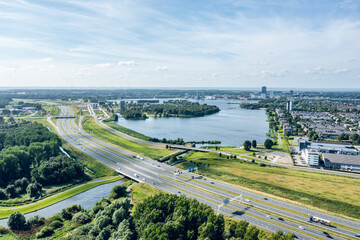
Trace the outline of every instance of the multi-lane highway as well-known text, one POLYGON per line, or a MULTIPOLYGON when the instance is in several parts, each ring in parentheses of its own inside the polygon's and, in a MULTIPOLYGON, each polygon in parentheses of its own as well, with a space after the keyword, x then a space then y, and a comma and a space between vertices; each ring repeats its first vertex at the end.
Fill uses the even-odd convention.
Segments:
MULTIPOLYGON (((191 197, 211 206, 216 210, 231 217, 244 220, 263 229, 274 232, 278 230, 285 232, 293 232, 299 239, 325 239, 330 236, 335 239, 360 239, 356 237, 360 232, 360 223, 309 209, 251 192, 214 180, 205 178, 147 158, 139 159, 134 156, 135 154, 127 151, 109 143, 102 141, 87 133, 77 124, 73 118, 56 119, 56 129, 62 138, 79 150, 94 158, 112 168, 122 174, 138 181, 147 183, 167 192, 180 195, 181 194, 191 197), (316 216, 328 220, 332 223, 330 227, 316 223, 309 222, 309 216, 316 216), (222 205, 225 198, 230 199, 230 203, 226 205, 222 205)), ((74 114, 72 108, 65 106, 60 107, 62 116, 71 116, 74 114)))

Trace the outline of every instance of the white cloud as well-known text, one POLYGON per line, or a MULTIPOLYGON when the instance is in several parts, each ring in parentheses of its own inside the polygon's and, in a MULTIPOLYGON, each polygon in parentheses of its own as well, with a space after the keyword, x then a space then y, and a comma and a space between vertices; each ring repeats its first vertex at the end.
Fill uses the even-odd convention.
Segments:
POLYGON ((42 58, 44 59, 40 59, 40 61, 45 62, 51 62, 54 60, 51 58, 42 58))
POLYGON ((94 66, 101 68, 109 67, 113 64, 109 63, 100 63, 102 64, 97 64, 94 66))
POLYGON ((159 66, 155 68, 157 69, 155 70, 159 71, 168 70, 168 67, 166 66, 159 66))
POLYGON ((133 61, 119 61, 118 64, 119 65, 133 66, 138 65, 133 61))
POLYGON ((334 72, 336 74, 345 73, 351 71, 348 69, 344 68, 342 69, 335 69, 334 72))

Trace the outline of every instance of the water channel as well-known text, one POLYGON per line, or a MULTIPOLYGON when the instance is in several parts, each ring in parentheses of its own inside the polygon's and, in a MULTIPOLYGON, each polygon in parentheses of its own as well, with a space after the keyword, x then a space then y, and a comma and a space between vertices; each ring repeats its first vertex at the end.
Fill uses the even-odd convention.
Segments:
MULTIPOLYGON (((64 200, 55 204, 42 209, 37 210, 37 211, 25 214, 26 219, 31 217, 37 215, 47 218, 52 216, 60 212, 64 208, 68 207, 75 204, 80 205, 86 209, 91 209, 95 203, 103 198, 108 198, 111 192, 112 188, 116 185, 121 185, 125 180, 120 180, 118 181, 98 186, 94 188, 74 196, 64 200)), ((7 227, 7 219, 0 219, 0 225, 7 227)))

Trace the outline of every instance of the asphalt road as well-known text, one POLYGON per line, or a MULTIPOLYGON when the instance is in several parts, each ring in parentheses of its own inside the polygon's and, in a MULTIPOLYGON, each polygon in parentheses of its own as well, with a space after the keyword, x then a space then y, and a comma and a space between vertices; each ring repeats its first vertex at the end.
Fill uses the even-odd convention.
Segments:
MULTIPOLYGON (((182 194, 196 199, 231 217, 244 220, 263 229, 274 232, 280 230, 284 232, 293 232, 299 239, 328 239, 328 234, 334 239, 359 239, 354 236, 360 233, 355 229, 360 229, 360 223, 309 209, 241 189, 228 184, 183 171, 178 176, 173 173, 179 173, 179 169, 147 158, 139 159, 134 156, 135 154, 100 140, 89 134, 83 131, 81 127, 76 124, 74 119, 57 119, 56 129, 63 138, 76 148, 112 168, 122 174, 140 182, 145 182, 170 193, 181 195, 182 194), (316 216, 330 221, 333 223, 331 227, 309 222, 309 216, 316 216), (227 205, 221 206, 225 198, 229 198, 231 202, 227 205), (347 228, 341 227, 341 225, 347 226, 347 228)), ((72 108, 63 106, 60 107, 62 115, 73 115, 72 108)))

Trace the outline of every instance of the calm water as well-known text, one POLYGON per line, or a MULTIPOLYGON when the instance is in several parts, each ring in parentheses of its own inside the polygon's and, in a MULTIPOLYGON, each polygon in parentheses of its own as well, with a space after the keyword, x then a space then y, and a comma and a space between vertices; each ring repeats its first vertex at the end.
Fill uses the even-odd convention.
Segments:
POLYGON ((218 113, 203 117, 193 118, 149 118, 145 120, 129 120, 119 117, 118 124, 151 137, 173 139, 182 138, 186 141, 204 141, 217 140, 221 141, 223 146, 235 146, 242 145, 245 140, 255 140, 262 145, 266 138, 266 134, 269 130, 265 112, 264 110, 250 110, 242 109, 238 106, 241 101, 223 100, 198 100, 201 104, 206 103, 210 105, 216 105, 222 110, 218 113))
MULTIPOLYGON (((101 185, 99 186, 69 198, 50 206, 31 213, 25 214, 26 219, 27 219, 35 215, 38 215, 47 218, 52 216, 60 212, 64 208, 68 207, 74 204, 80 205, 86 209, 91 209, 95 203, 103 198, 108 198, 111 192, 112 188, 116 185, 120 185, 125 182, 119 179, 119 181, 107 184, 101 185)), ((0 226, 7 226, 7 219, 0 219, 0 226)))

